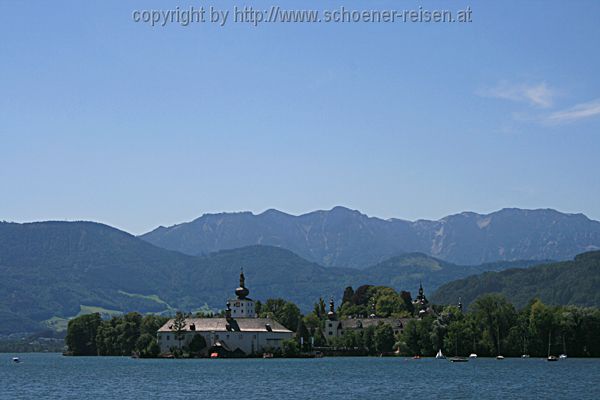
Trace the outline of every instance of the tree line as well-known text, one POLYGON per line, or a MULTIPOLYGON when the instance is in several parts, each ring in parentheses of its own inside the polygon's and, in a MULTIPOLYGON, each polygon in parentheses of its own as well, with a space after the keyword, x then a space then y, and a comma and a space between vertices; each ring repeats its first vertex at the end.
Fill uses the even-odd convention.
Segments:
POLYGON ((433 356, 440 349, 446 354, 464 356, 474 353, 480 356, 495 356, 499 355, 517 357, 524 354, 539 357, 564 353, 576 357, 600 357, 600 310, 596 308, 586 308, 574 306, 548 306, 538 299, 531 300, 527 306, 518 311, 504 296, 497 294, 486 294, 478 298, 472 303, 468 312, 464 313, 456 306, 446 306, 438 314, 431 314, 419 319, 412 319, 405 325, 402 333, 397 338, 396 347, 402 355, 412 355, 433 356))
POLYGON ((81 356, 130 356, 135 354, 141 357, 155 357, 159 355, 160 349, 156 340, 156 332, 169 318, 155 315, 142 315, 136 312, 132 312, 121 316, 116 316, 103 321, 99 313, 82 315, 69 321, 65 341, 68 348, 67 354, 81 356))
MULTIPOLYGON (((255 303, 258 316, 272 318, 296 333, 293 339, 283 343, 282 356, 295 356, 318 347, 345 349, 348 354, 373 355, 395 351, 402 355, 434 356, 440 348, 445 354, 466 356, 474 352, 480 356, 518 356, 525 354, 536 356, 565 353, 577 357, 600 357, 600 309, 571 306, 548 306, 536 298, 519 311, 503 296, 496 294, 483 295, 472 303, 467 313, 456 306, 429 306, 427 314, 419 314, 414 306, 409 292, 397 292, 389 287, 363 285, 355 291, 350 287, 345 289, 342 303, 336 310, 337 318, 402 318, 405 323, 401 333, 395 335, 392 326, 383 322, 363 329, 345 330, 343 335, 327 341, 323 333, 328 316, 328 307, 324 299, 320 298, 309 313, 303 315, 297 305, 280 298, 255 303)), ((137 355, 141 357, 156 357, 161 352, 155 337, 157 330, 168 321, 166 317, 151 315, 143 316, 135 312, 103 321, 99 314, 84 315, 69 321, 66 340, 69 355, 137 355)), ((173 354, 180 356, 195 356, 207 346, 204 340, 197 339, 188 345, 172 349, 173 354)), ((177 312, 173 329, 175 337, 182 337, 186 319, 193 315, 177 312)), ((223 317, 223 312, 216 314, 196 313, 195 317, 223 317)))

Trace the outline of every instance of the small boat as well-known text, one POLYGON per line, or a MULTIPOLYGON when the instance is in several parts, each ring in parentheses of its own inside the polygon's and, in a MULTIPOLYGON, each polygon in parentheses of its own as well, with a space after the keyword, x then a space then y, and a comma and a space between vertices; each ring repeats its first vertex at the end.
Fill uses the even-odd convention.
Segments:
POLYGON ((268 359, 273 358, 273 353, 264 353, 263 356, 264 359, 268 359))
POLYGON ((14 363, 20 363, 21 361, 19 357, 13 357, 12 360, 14 363))
POLYGON ((476 353, 471 353, 469 356, 469 358, 476 359, 478 357, 476 353))
POLYGON ((567 359, 567 355, 565 354, 560 354, 559 357, 560 361, 561 360, 567 359))
POLYGON ((456 356, 454 357, 450 357, 449 360, 451 362, 468 362, 469 360, 469 359, 465 357, 460 357, 456 356))
POLYGON ((530 355, 528 354, 524 354, 520 357, 523 358, 530 358, 530 355))
POLYGON ((548 347, 548 352, 547 361, 551 362, 558 361, 558 357, 555 356, 550 354, 551 350, 551 331, 549 332, 548 347))
POLYGON ((498 360, 504 360, 504 356, 500 355, 499 355, 495 358, 498 360))
POLYGON ((446 358, 443 354, 440 348, 437 353, 435 357, 437 359, 444 359, 446 358))
POLYGON ((420 355, 417 355, 413 356, 413 358, 414 360, 418 360, 422 358, 421 357, 420 355))
POLYGON ((219 354, 216 352, 214 352, 210 354, 210 358, 219 358, 219 354))

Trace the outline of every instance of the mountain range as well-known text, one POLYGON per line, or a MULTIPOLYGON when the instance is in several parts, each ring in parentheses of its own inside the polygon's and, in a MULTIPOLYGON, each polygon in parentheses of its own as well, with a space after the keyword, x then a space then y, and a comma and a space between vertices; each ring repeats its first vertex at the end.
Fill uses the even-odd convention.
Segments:
POLYGON ((447 282, 481 272, 535 264, 531 261, 494 263, 477 266, 456 265, 419 253, 396 256, 361 270, 355 268, 325 267, 301 257, 286 249, 271 246, 255 245, 198 256, 192 256, 158 247, 127 233, 103 224, 88 222, 40 222, 36 223, 0 223, 0 334, 34 331, 42 327, 63 328, 67 319, 81 313, 100 312, 106 315, 130 311, 171 313, 175 310, 193 311, 204 308, 223 309, 226 298, 233 296, 241 266, 244 270, 251 297, 262 300, 272 297, 281 297, 293 301, 306 311, 321 297, 333 296, 339 300, 345 287, 365 284, 386 285, 415 292, 421 281, 428 292, 447 282))
POLYGON ((461 296, 463 304, 467 306, 479 296, 488 293, 499 293, 503 295, 514 305, 519 308, 525 306, 534 297, 540 298, 545 304, 559 305, 572 304, 572 305, 600 307, 600 251, 586 253, 576 256, 574 260, 535 266, 525 269, 509 269, 499 272, 487 272, 448 283, 440 287, 430 298, 434 303, 443 304, 454 302, 457 296, 461 296))
POLYGON ((291 215, 272 209, 256 215, 249 212, 206 214, 192 221, 168 227, 160 227, 139 237, 157 246, 191 255, 202 255, 221 250, 259 244, 285 248, 308 260, 330 267, 335 266, 365 268, 395 256, 415 252, 423 253, 453 263, 471 265, 500 261, 527 260, 568 260, 583 252, 600 249, 600 222, 591 220, 582 214, 566 214, 550 209, 527 210, 512 208, 486 214, 467 212, 448 216, 437 221, 419 220, 414 222, 397 219, 379 219, 342 207, 336 207, 328 211, 317 211, 297 216, 291 215))

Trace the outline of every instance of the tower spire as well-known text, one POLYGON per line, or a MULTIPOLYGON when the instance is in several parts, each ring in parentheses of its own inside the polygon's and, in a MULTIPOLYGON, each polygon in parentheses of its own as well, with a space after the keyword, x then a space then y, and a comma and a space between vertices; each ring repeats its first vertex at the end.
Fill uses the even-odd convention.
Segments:
POLYGON ((244 299, 248 296, 249 292, 249 291, 245 286, 245 277, 243 272, 243 268, 241 268, 240 271, 240 275, 239 282, 240 286, 235 290, 235 293, 238 299, 244 299))
POLYGON ((336 316, 335 313, 335 309, 333 297, 332 298, 331 296, 329 305, 330 307, 328 314, 327 312, 328 319, 333 320, 334 320, 336 316))

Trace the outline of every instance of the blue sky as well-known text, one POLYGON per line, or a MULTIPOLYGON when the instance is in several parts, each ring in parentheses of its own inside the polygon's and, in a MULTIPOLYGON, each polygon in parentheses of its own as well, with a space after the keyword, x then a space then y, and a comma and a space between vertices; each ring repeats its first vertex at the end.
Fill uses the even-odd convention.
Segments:
POLYGON ((600 22, 600 1, 557 2, 547 1, 489 2, 301 1, 177 2, 24 2, 0 0, 0 220, 23 221, 58 219, 99 221, 136 233, 192 219, 206 212, 278 209, 295 214, 342 205, 379 217, 436 219, 465 210, 487 213, 504 207, 553 208, 566 212, 580 212, 600 220, 600 22), (132 10, 201 6, 232 10, 234 4, 266 8, 277 4, 289 9, 335 9, 345 4, 348 9, 460 9, 471 6, 473 22, 467 24, 415 23, 264 24, 256 27, 238 22, 220 27, 206 23, 157 27, 132 22, 132 10))

